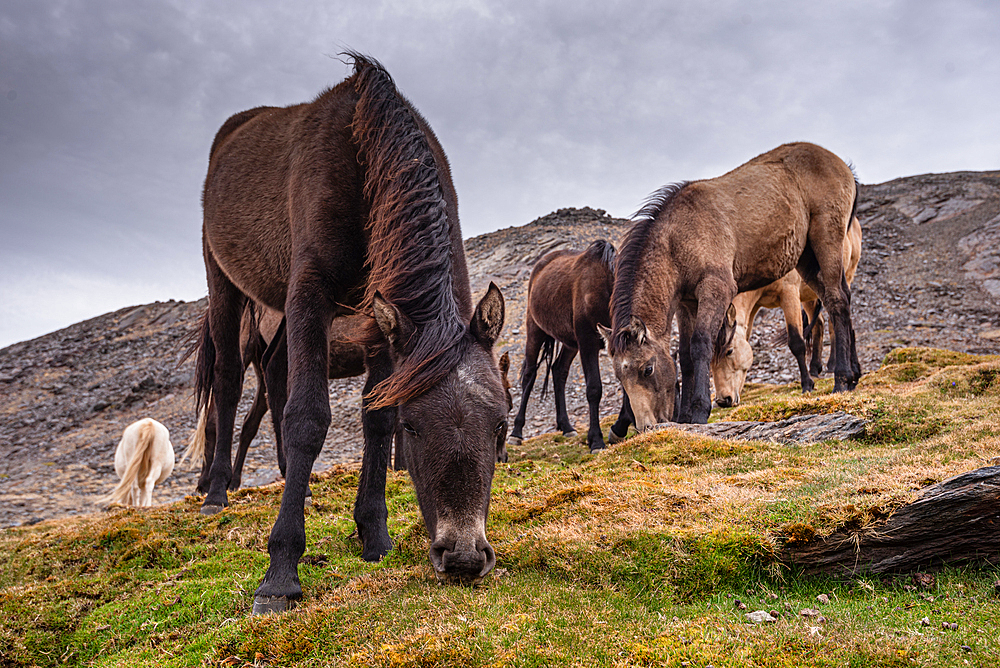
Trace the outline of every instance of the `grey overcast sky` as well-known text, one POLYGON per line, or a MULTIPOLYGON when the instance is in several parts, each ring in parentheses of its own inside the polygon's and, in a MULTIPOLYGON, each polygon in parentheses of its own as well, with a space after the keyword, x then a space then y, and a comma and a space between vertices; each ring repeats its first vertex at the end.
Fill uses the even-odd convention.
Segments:
POLYGON ((193 300, 207 293, 200 247, 200 190, 213 133, 230 114, 249 107, 304 102, 349 73, 336 54, 349 47, 380 59, 436 131, 451 161, 465 237, 523 223, 563 206, 592 206, 622 217, 632 214, 651 191, 668 182, 716 176, 785 141, 807 140, 823 145, 854 164, 861 181, 870 184, 919 173, 1000 168, 1000 3, 995 0, 908 1, 548 0, 239 0, 5 0, 0 6, 0 347, 118 308, 171 298, 193 300))

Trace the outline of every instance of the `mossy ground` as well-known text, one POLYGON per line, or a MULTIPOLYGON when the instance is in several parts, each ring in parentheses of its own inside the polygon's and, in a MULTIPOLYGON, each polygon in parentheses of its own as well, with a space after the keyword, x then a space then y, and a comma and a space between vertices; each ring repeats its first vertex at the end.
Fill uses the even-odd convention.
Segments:
POLYGON ((914 587, 909 577, 834 579, 802 576, 776 560, 776 547, 781 540, 806 541, 841 528, 861 528, 917 497, 920 488, 1000 457, 1000 359, 924 349, 897 350, 851 394, 830 395, 830 381, 820 381, 816 392, 804 396, 793 386, 748 387, 742 406, 713 413, 713 419, 779 419, 795 414, 847 410, 871 421, 860 441, 799 446, 723 441, 671 431, 634 437, 596 456, 587 455, 584 437, 547 436, 527 441, 496 472, 488 535, 499 556, 496 571, 478 588, 441 587, 435 582, 426 557, 427 537, 406 474, 389 473, 390 530, 397 547, 379 565, 362 562, 351 516, 358 471, 341 467, 313 478, 314 503, 306 511, 308 547, 299 571, 306 596, 298 608, 281 616, 248 617, 253 592, 267 567, 266 542, 280 499, 280 486, 239 491, 224 514, 202 518, 195 499, 142 512, 127 509, 0 532, 0 666, 312 666, 959 666, 1000 664, 1000 601, 993 586, 999 573, 985 564, 953 566, 938 572, 931 588, 914 587), (776 624, 750 625, 746 611, 776 610, 776 624), (817 609, 824 619, 802 615, 802 609, 817 609))

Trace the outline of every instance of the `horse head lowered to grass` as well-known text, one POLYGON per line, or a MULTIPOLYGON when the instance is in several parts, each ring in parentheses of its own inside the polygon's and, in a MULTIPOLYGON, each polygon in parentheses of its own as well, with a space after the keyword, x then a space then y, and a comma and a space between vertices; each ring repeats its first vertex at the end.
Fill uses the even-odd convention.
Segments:
POLYGON ((214 140, 204 190, 204 255, 209 287, 209 307, 198 356, 197 395, 203 402, 211 391, 217 414, 216 450, 202 512, 219 512, 227 503, 233 429, 243 370, 239 352, 240 320, 247 299, 285 314, 287 356, 287 400, 280 429, 286 456, 286 481, 280 510, 269 539, 270 565, 255 595, 254 612, 287 610, 302 594, 296 567, 306 545, 303 508, 311 467, 321 448, 331 419, 328 392, 328 332, 333 319, 363 310, 372 316, 360 339, 366 349, 367 377, 361 411, 365 445, 354 516, 366 560, 379 560, 393 546, 387 530, 386 472, 397 415, 415 490, 431 541, 430 559, 441 581, 478 582, 493 568, 496 559, 485 532, 495 460, 507 432, 507 404, 493 348, 504 321, 504 299, 494 284, 473 309, 454 188, 445 154, 424 118, 402 97, 382 65, 353 52, 354 74, 310 103, 283 108, 261 107, 234 115, 222 127, 214 140))
POLYGON ((681 369, 681 399, 676 421, 706 423, 711 410, 709 366, 714 350, 734 335, 735 317, 726 317, 735 294, 767 285, 795 269, 822 300, 829 313, 835 330, 834 361, 835 392, 854 388, 860 376, 850 315, 850 291, 845 279, 842 250, 848 224, 855 212, 858 188, 851 168, 831 152, 810 143, 781 145, 720 177, 665 187, 650 197, 620 246, 612 301, 612 334, 609 348, 618 378, 627 392, 638 431, 663 420, 672 401, 674 366, 668 362, 672 322, 677 316, 679 337, 678 356, 681 369))

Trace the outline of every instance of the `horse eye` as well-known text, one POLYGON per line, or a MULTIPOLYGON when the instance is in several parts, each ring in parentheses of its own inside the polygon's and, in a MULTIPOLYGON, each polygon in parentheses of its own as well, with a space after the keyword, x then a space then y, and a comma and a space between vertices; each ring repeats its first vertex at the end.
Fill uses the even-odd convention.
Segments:
POLYGON ((403 429, 409 434, 413 436, 417 436, 417 431, 407 422, 403 422, 402 425, 403 429))
POLYGON ((732 356, 734 352, 734 350, 735 349, 731 348, 727 350, 726 355, 727 356, 732 356))
POLYGON ((654 365, 650 364, 643 369, 643 374, 642 372, 643 377, 648 377, 652 375, 653 371, 653 366, 654 365))
POLYGON ((500 421, 497 425, 493 431, 493 433, 499 435, 506 427, 506 421, 500 421))

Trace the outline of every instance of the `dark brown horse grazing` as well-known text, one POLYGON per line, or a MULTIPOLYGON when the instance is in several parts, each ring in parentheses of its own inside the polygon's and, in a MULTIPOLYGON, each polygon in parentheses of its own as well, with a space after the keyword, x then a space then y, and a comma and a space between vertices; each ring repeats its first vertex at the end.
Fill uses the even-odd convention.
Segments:
POLYGON ((398 417, 409 458, 409 470, 431 542, 430 559, 440 580, 450 582, 478 582, 493 568, 496 556, 484 533, 497 448, 506 435, 506 406, 493 346, 504 322, 503 298, 494 284, 473 310, 454 190, 446 157, 430 127, 397 90, 389 74, 377 63, 353 52, 354 74, 310 103, 285 108, 261 107, 231 117, 214 140, 204 191, 204 252, 209 288, 209 312, 198 355, 197 397, 203 403, 211 389, 217 412, 217 447, 202 513, 219 512, 227 503, 233 426, 242 377, 239 343, 240 317, 247 299, 284 313, 287 325, 287 400, 280 428, 287 457, 286 480, 280 510, 269 539, 270 566, 255 595, 254 612, 285 610, 302 595, 296 566, 305 548, 303 507, 310 471, 329 427, 328 332, 332 321, 361 307, 374 315, 365 331, 367 377, 362 408, 365 448, 354 515, 366 560, 378 560, 391 549, 384 492, 392 434, 398 417))
MULTIPOLYGON (((231 492, 240 488, 242 480, 242 471, 250 445, 257 434, 262 417, 271 408, 275 426, 276 453, 281 476, 285 475, 286 461, 281 439, 280 418, 284 407, 286 370, 283 366, 286 360, 284 335, 285 329, 281 314, 266 308, 257 316, 252 308, 246 308, 241 326, 240 346, 244 369, 253 368, 257 376, 257 387, 253 402, 241 426, 238 450, 233 463, 232 476, 228 488, 231 492), (265 353, 273 363, 267 366, 272 391, 266 392, 264 361, 265 353)), ((364 316, 348 316, 334 319, 329 334, 329 379, 337 379, 359 376, 365 373, 365 348, 355 342, 367 320, 364 316)), ((197 487, 198 492, 203 494, 209 491, 210 474, 216 446, 216 416, 213 399, 211 395, 199 418, 199 422, 190 444, 181 460, 203 458, 203 464, 197 487)))
MULTIPOLYGON (((579 350, 585 380, 589 412, 588 446, 592 452, 605 448, 605 444, 601 430, 599 408, 603 389, 599 365, 599 354, 604 342, 598 330, 599 325, 610 326, 609 302, 614 281, 613 268, 616 248, 606 240, 597 240, 584 251, 562 250, 551 251, 538 260, 532 270, 528 285, 525 352, 520 379, 522 390, 519 409, 509 439, 511 444, 520 445, 526 416, 527 402, 536 378, 539 352, 546 348, 550 355, 556 341, 561 344, 561 350, 551 365, 556 412, 556 426, 566 435, 576 435, 566 410, 565 387, 571 365, 579 350)), ((612 436, 624 436, 630 423, 625 403, 612 430, 612 436)))
POLYGON ((673 386, 668 360, 670 331, 675 313, 678 317, 681 400, 677 421, 706 423, 711 409, 709 363, 720 336, 723 346, 733 335, 736 318, 725 318, 734 295, 772 283, 794 268, 823 300, 835 330, 835 392, 854 388, 860 374, 850 316, 850 292, 845 280, 842 248, 848 225, 856 207, 858 187, 851 169, 833 153, 811 143, 782 145, 717 178, 668 186, 655 193, 639 212, 619 251, 612 303, 613 336, 609 348, 618 377, 628 395, 639 431, 667 417, 669 391, 654 388, 673 386))

